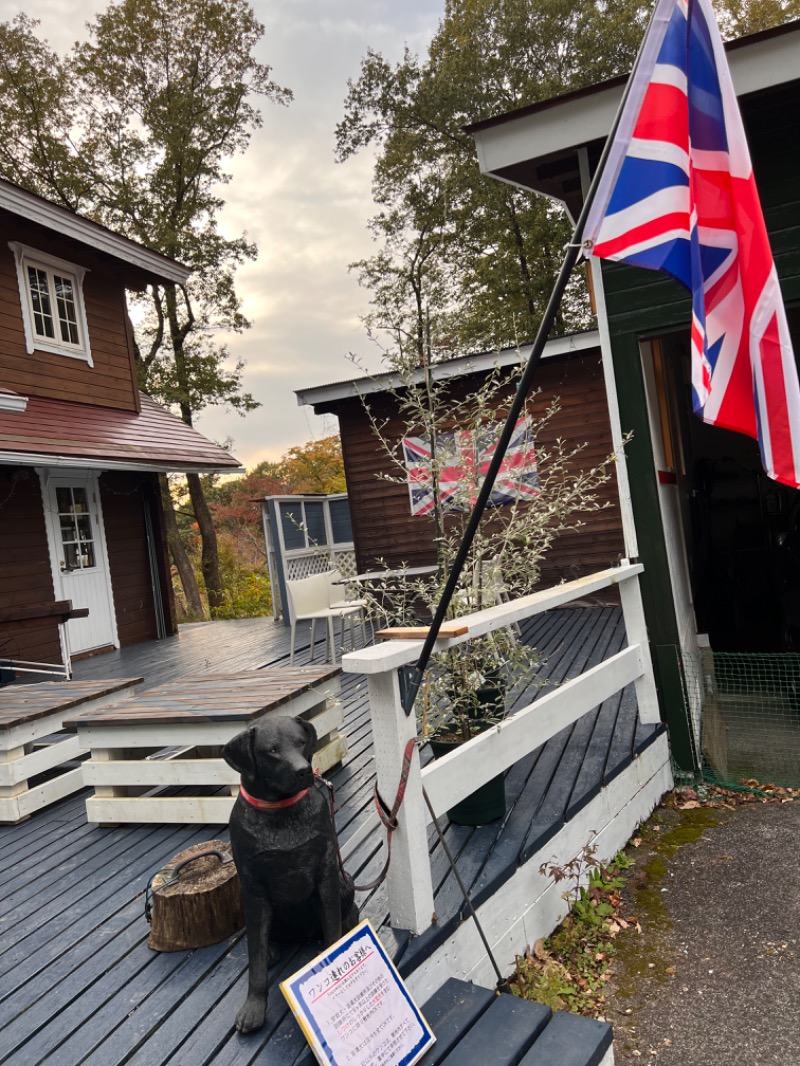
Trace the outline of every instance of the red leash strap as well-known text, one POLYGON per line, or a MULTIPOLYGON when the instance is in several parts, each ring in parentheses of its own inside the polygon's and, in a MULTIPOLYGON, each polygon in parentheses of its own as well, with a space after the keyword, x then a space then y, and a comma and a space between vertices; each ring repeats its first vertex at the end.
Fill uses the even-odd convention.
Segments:
POLYGON ((402 804, 406 790, 413 752, 419 739, 413 736, 406 744, 402 763, 400 780, 394 804, 390 810, 381 796, 376 782, 374 789, 374 802, 378 816, 387 830, 388 838, 390 842, 392 833, 397 827, 397 815, 402 804))
MULTIPOLYGON (((356 885, 344 868, 340 849, 339 852, 339 865, 346 882, 352 884, 355 891, 370 891, 380 885, 387 875, 391 859, 392 834, 398 825, 397 816, 403 802, 411 766, 414 749, 420 743, 419 738, 413 737, 407 742, 404 752, 399 783, 394 803, 390 809, 381 796, 376 782, 374 789, 374 802, 378 816, 387 831, 387 853, 385 862, 378 876, 368 884, 356 885)), ((333 787, 329 782, 324 781, 329 790, 331 818, 334 822, 334 802, 333 787)))

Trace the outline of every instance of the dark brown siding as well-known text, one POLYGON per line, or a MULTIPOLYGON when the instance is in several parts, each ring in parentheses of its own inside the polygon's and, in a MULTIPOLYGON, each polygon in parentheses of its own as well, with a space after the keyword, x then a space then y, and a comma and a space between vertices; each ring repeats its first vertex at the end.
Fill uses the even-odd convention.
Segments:
POLYGON ((126 309, 123 284, 118 271, 110 261, 54 235, 34 224, 0 213, 0 362, 3 368, 3 386, 24 395, 84 402, 127 410, 137 410, 137 392, 132 373, 132 360, 129 335, 126 326, 126 309), (92 368, 84 360, 37 351, 29 355, 26 349, 16 266, 8 241, 18 241, 35 249, 87 268, 84 283, 84 293, 93 362, 92 368))
POLYGON ((119 472, 105 472, 100 479, 101 497, 117 626, 121 646, 126 646, 157 637, 153 592, 149 562, 144 508, 150 506, 157 480, 155 475, 150 474, 119 472))
MULTIPOLYGON (((25 607, 53 602, 55 598, 39 480, 32 468, 0 467, 0 608, 25 607)), ((0 624, 0 655, 30 661, 60 663, 62 658, 57 623, 52 619, 36 619, 24 622, 0 624)))
MULTIPOLYGON (((378 473, 390 473, 389 463, 372 430, 360 401, 354 398, 331 407, 338 413, 359 570, 369 570, 378 565, 425 565, 435 561, 433 521, 426 517, 411 517, 407 485, 378 480, 378 473)), ((603 376, 599 352, 544 362, 537 375, 536 387, 542 390, 532 410, 541 412, 555 395, 560 397, 561 408, 547 427, 548 439, 562 437, 575 444, 587 442, 580 465, 587 469, 610 455, 612 447, 603 376)), ((551 584, 615 564, 624 552, 615 479, 602 489, 602 498, 608 501, 609 509, 586 516, 586 526, 579 532, 564 535, 554 544, 542 568, 542 585, 551 584)), ((391 441, 399 441, 405 428, 392 397, 387 394, 373 394, 369 404, 378 421, 388 420, 383 432, 391 441)), ((461 389, 468 389, 470 379, 463 379, 461 389)))

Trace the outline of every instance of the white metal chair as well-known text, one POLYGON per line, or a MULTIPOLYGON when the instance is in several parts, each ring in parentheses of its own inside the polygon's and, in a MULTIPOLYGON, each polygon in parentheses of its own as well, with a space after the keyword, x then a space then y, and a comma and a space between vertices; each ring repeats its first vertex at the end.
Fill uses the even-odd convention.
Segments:
MULTIPOLYGON (((366 632, 365 623, 367 615, 368 600, 364 598, 351 598, 348 594, 347 582, 339 569, 333 569, 327 572, 330 585, 330 601, 329 605, 332 609, 357 607, 361 609, 360 619, 362 632, 362 642, 366 646, 366 632)), ((353 627, 354 619, 351 615, 350 619, 351 641, 351 647, 353 647, 353 627)))
POLYGON ((310 654, 313 661, 316 641, 316 623, 319 619, 327 623, 326 646, 326 662, 330 651, 330 658, 333 664, 337 662, 334 625, 334 619, 340 619, 343 640, 344 622, 345 617, 350 618, 351 647, 353 643, 353 623, 355 615, 361 615, 363 626, 363 607, 357 603, 351 604, 345 602, 332 606, 331 583, 330 571, 300 579, 286 582, 286 587, 291 629, 290 648, 290 665, 294 663, 297 621, 311 620, 311 643, 310 654))

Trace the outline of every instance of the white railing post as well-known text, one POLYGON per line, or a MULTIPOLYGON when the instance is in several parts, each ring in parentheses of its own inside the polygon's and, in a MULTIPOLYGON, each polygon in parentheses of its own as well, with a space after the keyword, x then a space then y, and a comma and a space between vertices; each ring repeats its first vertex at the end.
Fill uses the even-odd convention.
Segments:
MULTIPOLYGON (((588 680, 599 702, 606 698, 604 685, 613 693, 634 679, 642 722, 658 722, 659 714, 642 604, 637 578, 643 569, 640 563, 627 563, 464 616, 464 633, 441 640, 441 651, 612 586, 619 585, 629 647, 637 649, 635 654, 623 652, 595 668, 600 681, 588 680)), ((416 716, 404 714, 400 699, 398 668, 416 661, 423 643, 419 640, 391 640, 352 651, 341 658, 343 671, 367 676, 377 779, 381 795, 389 808, 394 802, 401 777, 404 752, 408 741, 416 736, 416 716)), ((393 841, 388 883, 391 925, 420 934, 434 921, 434 897, 428 845, 429 813, 423 797, 419 757, 415 751, 393 841)), ((514 725, 512 716, 502 727, 471 742, 472 754, 454 752, 425 770, 434 811, 444 810, 463 797, 467 787, 510 766, 529 751, 521 721, 514 725), (478 744, 482 745, 479 771, 473 766, 478 744), (469 764, 465 780, 454 770, 459 758, 461 770, 469 764), (511 748, 504 739, 514 733, 511 748)), ((558 718, 575 721, 579 708, 552 710, 557 719, 544 723, 539 703, 518 713, 528 715, 536 743, 544 742, 539 734, 546 723, 551 735, 560 728, 558 718)), ((353 855, 377 821, 372 815, 357 829, 346 846, 347 856, 353 855)))
POLYGON ((629 646, 639 645, 642 674, 635 682, 635 687, 640 721, 645 724, 660 722, 660 714, 641 592, 639 578, 635 576, 619 583, 620 595, 627 638, 629 646))
MULTIPOLYGON (((427 810, 424 803, 418 752, 414 752, 404 799, 398 815, 398 829, 393 833, 391 862, 388 874, 388 889, 391 911, 391 926, 421 933, 432 924, 434 906, 433 889, 427 840, 427 810)), ((371 674, 368 679, 377 780, 381 796, 389 807, 393 804, 400 780, 404 751, 408 740, 416 736, 416 720, 414 712, 407 716, 401 705, 397 670, 391 669, 385 672, 371 674)))

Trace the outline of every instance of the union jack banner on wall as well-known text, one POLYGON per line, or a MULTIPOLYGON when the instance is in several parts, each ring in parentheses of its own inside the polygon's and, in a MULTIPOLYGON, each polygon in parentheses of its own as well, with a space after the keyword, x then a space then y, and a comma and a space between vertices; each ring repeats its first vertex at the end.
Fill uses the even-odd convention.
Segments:
POLYGON ((798 488, 800 473, 800 389, 785 312, 755 182, 744 129, 723 46, 710 0, 658 0, 620 123, 583 232, 585 254, 665 271, 684 284, 692 294, 692 377, 694 410, 704 421, 758 439, 763 468, 772 479, 798 488))
MULTIPOLYGON (((495 450, 501 426, 485 426, 476 431, 468 430, 440 433, 435 436, 435 459, 439 485, 435 494, 432 473, 432 452, 430 438, 405 437, 402 442, 404 462, 408 472, 408 481, 412 516, 434 513, 438 501, 439 513, 471 511, 473 507, 495 450)), ((540 485, 537 469, 532 427, 528 418, 522 417, 516 424, 487 506, 501 506, 524 500, 532 500, 540 495, 540 485)))

